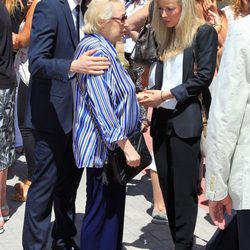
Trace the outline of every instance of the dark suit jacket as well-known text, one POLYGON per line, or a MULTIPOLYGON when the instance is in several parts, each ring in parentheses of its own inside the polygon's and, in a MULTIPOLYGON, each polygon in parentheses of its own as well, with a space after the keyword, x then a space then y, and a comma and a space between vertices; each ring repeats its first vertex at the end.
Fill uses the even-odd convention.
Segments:
POLYGON ((34 14, 31 35, 29 53, 29 69, 31 73, 31 79, 29 89, 29 97, 26 118, 26 125, 35 129, 52 133, 67 133, 72 130, 73 108, 72 88, 71 83, 68 77, 69 70, 77 44, 77 37, 70 8, 67 0, 43 0, 38 3, 34 14))
MULTIPOLYGON (((217 34, 214 28, 208 25, 202 25, 198 30, 192 46, 184 50, 183 63, 183 83, 170 90, 177 100, 177 104, 172 116, 173 120, 172 121, 175 132, 179 137, 183 138, 200 137, 202 128, 201 105, 198 96, 202 91, 206 100, 209 94, 208 88, 213 78, 216 65, 218 39, 217 34), (197 73, 194 75, 194 60, 197 64, 197 73)), ((152 115, 151 130, 151 135, 154 137, 160 129, 162 132, 160 117, 157 117, 156 113, 157 113, 155 108, 152 115)), ((161 89, 163 76, 163 62, 158 62, 156 70, 155 88, 159 90, 161 89)))

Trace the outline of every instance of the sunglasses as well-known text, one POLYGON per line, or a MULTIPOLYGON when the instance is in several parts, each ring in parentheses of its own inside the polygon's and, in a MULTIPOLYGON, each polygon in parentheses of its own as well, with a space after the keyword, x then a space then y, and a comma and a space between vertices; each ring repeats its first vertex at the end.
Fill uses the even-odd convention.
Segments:
POLYGON ((127 21, 127 16, 128 15, 124 14, 120 17, 114 17, 110 18, 113 20, 117 20, 121 22, 121 23, 125 23, 126 19, 127 21))

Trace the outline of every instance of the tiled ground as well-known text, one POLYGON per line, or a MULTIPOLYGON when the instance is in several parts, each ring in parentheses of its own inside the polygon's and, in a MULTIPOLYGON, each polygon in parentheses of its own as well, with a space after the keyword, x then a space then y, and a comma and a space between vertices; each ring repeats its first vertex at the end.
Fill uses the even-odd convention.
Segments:
MULTIPOLYGON (((159 250, 165 250, 172 249, 172 242, 169 230, 167 225, 152 224, 150 215, 151 211, 151 205, 152 193, 150 179, 146 174, 140 174, 128 185, 127 192, 127 197, 125 221, 124 236, 124 245, 123 249, 132 250, 142 249, 159 250)), ((5 233, 0 236, 0 250, 21 250, 22 248, 21 242, 22 236, 23 214, 24 216, 25 203, 20 203, 8 200, 11 214, 11 219, 5 224, 5 233)), ((209 221, 207 213, 204 208, 199 208, 199 212, 198 216, 197 225, 195 232, 197 243, 194 247, 195 250, 204 249, 206 248, 204 246, 215 230, 215 228, 209 221)), ((13 191, 13 186, 18 180, 23 178, 26 174, 26 164, 23 156, 17 160, 15 165, 10 171, 7 186, 8 198, 13 191)), ((76 204, 77 216, 76 222, 79 229, 84 212, 85 196, 85 175, 84 175, 80 185, 76 204)), ((46 250, 50 249, 51 239, 50 237, 46 250)), ((76 239, 79 243, 79 234, 76 239)))

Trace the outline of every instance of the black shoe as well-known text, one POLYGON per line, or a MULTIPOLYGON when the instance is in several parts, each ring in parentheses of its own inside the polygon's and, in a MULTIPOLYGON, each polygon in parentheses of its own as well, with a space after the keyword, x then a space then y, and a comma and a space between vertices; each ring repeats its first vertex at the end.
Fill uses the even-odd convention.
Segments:
POLYGON ((77 245, 73 239, 69 239, 67 240, 63 240, 53 241, 51 249, 54 250, 80 250, 80 249, 77 245))

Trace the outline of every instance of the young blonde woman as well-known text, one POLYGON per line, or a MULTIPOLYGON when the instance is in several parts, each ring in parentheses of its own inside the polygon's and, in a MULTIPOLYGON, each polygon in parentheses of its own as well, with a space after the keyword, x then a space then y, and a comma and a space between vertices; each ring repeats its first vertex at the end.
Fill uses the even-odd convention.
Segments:
POLYGON ((156 0, 152 24, 155 31, 156 39, 159 46, 160 60, 156 66, 155 77, 155 90, 147 90, 141 98, 140 103, 147 107, 154 107, 151 125, 151 134, 153 138, 153 148, 160 184, 163 194, 164 202, 168 205, 167 211, 171 233, 176 250, 191 250, 193 243, 193 235, 196 222, 198 202, 199 164, 200 164, 200 139, 202 126, 201 111, 199 96, 202 92, 205 96, 208 92, 208 87, 213 79, 216 63, 218 39, 215 29, 210 25, 204 24, 204 20, 199 17, 196 0, 156 0))

